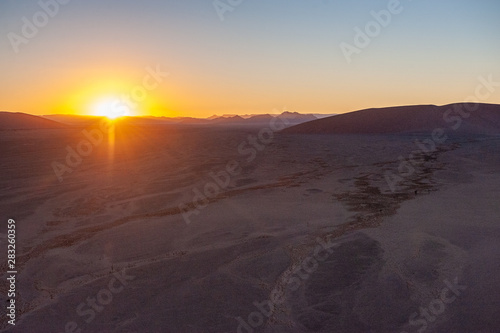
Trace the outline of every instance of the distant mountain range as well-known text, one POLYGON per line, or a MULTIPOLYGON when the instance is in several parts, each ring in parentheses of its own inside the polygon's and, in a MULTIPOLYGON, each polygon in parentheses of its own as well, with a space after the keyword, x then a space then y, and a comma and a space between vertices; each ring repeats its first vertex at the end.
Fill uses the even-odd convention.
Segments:
MULTIPOLYGON (((156 125, 217 126, 258 127, 268 126, 274 117, 278 117, 286 121, 288 128, 284 129, 281 133, 296 134, 394 134, 424 132, 431 133, 435 128, 451 129, 453 133, 500 134, 500 105, 492 104, 474 104, 475 110, 471 111, 468 104, 457 103, 443 106, 427 105, 406 106, 368 109, 326 117, 319 119, 316 115, 285 111, 279 115, 271 115, 267 114, 242 116, 236 115, 228 115, 203 119, 199 118, 181 117, 172 118, 166 117, 125 117, 119 120, 121 124, 136 125, 156 125)), ((0 130, 27 129, 46 129, 85 127, 95 124, 102 117, 71 115, 59 115, 37 116, 22 113, 0 112, 0 130)))
MULTIPOLYGON (((247 117, 238 116, 238 115, 204 118, 179 117, 155 117, 151 116, 139 117, 125 117, 120 119, 120 123, 131 125, 199 125, 222 126, 268 126, 270 121, 275 117, 285 120, 288 127, 309 121, 319 119, 311 114, 302 114, 295 112, 286 111, 278 115, 271 115, 267 114, 259 115, 251 115, 247 117)), ((94 124, 103 117, 93 116, 60 114, 39 116, 16 112, 0 112, 0 130, 37 129, 84 127, 90 126, 94 124)))
MULTIPOLYGON (((214 119, 229 118, 233 117, 238 116, 245 119, 262 116, 262 114, 247 114, 243 115, 229 114, 225 114, 221 116, 215 115, 211 115, 213 116, 206 118, 209 119, 214 119)), ((300 115, 309 116, 311 115, 319 119, 322 118, 332 116, 337 114, 302 114, 300 115)), ((294 112, 284 111, 285 115, 286 113, 299 114, 299 113, 294 112)))
POLYGON ((215 115, 208 118, 202 118, 180 117, 173 118, 163 117, 154 117, 150 116, 145 118, 152 120, 160 120, 166 122, 179 124, 220 125, 230 125, 253 126, 259 126, 268 124, 275 116, 285 120, 286 119, 289 126, 295 125, 309 121, 319 119, 315 115, 309 114, 302 114, 295 112, 286 111, 278 115, 263 114, 257 115, 229 115, 217 116, 215 115))
MULTIPOLYGON (((309 121, 319 119, 315 116, 310 114, 302 114, 295 112, 286 111, 278 115, 271 115, 267 114, 244 117, 237 115, 226 115, 218 117, 203 118, 181 117, 156 117, 152 116, 138 117, 126 117, 122 121, 132 124, 139 125, 159 125, 172 124, 195 125, 204 125, 259 126, 265 126, 275 117, 279 117, 287 121, 289 127, 290 126, 309 121)), ((91 124, 96 121, 96 117, 90 116, 68 115, 45 115, 44 118, 59 122, 67 125, 76 126, 86 126, 91 124)))
POLYGON ((424 105, 378 108, 362 110, 316 120, 290 127, 281 132, 291 134, 394 134, 423 132, 430 133, 436 128, 450 129, 452 133, 493 134, 500 134, 500 105, 492 104, 471 104, 457 103, 443 106, 424 105), (472 111, 471 106, 476 110, 472 111))

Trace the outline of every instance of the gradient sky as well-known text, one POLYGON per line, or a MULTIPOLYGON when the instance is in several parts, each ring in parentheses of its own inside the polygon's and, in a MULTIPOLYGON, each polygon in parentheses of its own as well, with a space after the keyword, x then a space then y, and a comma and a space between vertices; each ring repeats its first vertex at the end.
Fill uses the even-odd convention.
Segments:
MULTIPOLYGON (((96 104, 130 95, 133 90, 140 91, 149 68, 157 67, 170 73, 158 86, 148 91, 144 99, 133 108, 133 113, 172 116, 207 116, 218 114, 270 113, 285 109, 307 113, 341 113, 363 108, 413 104, 444 104, 463 101, 474 92, 479 76, 491 75, 500 82, 500 0, 401 0, 402 12, 392 17, 392 22, 348 63, 339 47, 342 42, 354 44, 355 26, 362 28, 373 19, 369 12, 386 9, 389 1, 367 0, 245 0, 220 20, 211 0, 71 0, 32 37, 15 52, 8 37, 10 32, 22 36, 23 16, 33 22, 33 15, 42 10, 36 1, 1 0, 0 8, 0 110, 16 111, 38 114, 64 113, 93 114, 96 109, 96 104)), ((500 89, 485 102, 500 103, 500 89)))

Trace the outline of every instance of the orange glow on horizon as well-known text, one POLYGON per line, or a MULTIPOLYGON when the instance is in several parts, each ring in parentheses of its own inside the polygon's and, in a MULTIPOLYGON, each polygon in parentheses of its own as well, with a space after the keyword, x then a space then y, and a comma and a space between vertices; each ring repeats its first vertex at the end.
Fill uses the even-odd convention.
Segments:
POLYGON ((149 91, 142 89, 137 89, 138 85, 134 84, 134 80, 122 80, 105 78, 107 79, 97 79, 93 82, 86 82, 82 84, 67 85, 65 88, 61 89, 57 99, 53 98, 52 105, 48 105, 48 113, 80 115, 105 116, 109 119, 115 119, 124 116, 143 116, 155 114, 163 114, 168 113, 168 107, 165 107, 165 102, 159 98, 163 91, 149 91), (63 100, 60 96, 64 96, 63 100))

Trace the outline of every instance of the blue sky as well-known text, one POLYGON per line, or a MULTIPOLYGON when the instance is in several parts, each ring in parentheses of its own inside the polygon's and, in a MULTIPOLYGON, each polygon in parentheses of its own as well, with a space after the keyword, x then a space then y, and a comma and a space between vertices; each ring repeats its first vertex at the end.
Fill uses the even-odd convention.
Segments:
MULTIPOLYGON (((224 15, 224 21, 220 20, 212 1, 193 0, 183 1, 160 1, 72 0, 60 7, 57 14, 31 38, 15 52, 8 37, 10 32, 22 36, 23 16, 30 20, 41 9, 37 1, 18 1, 5 0, 0 3, 0 109, 44 114, 57 112, 88 113, 88 104, 102 96, 118 96, 141 84, 146 67, 161 66, 171 74, 157 89, 148 92, 148 98, 141 107, 141 113, 176 115, 208 116, 215 113, 267 113, 284 107, 302 112, 339 113, 362 108, 406 104, 443 104, 462 101, 474 92, 479 76, 492 75, 500 80, 500 45, 497 35, 500 30, 500 1, 456 1, 401 0, 401 13, 392 16, 390 24, 380 30, 367 47, 352 56, 349 64, 339 46, 343 42, 354 45, 355 26, 364 30, 366 23, 374 20, 370 12, 386 10, 390 1, 276 0, 245 0, 224 15)), ((487 102, 500 103, 500 92, 494 92, 487 102)))

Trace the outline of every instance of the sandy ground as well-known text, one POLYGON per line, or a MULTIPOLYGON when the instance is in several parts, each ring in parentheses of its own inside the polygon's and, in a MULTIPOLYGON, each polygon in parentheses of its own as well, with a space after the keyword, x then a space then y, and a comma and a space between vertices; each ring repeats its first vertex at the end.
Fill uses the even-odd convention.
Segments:
MULTIPOLYGON (((9 326, 2 315, 3 332, 123 332, 500 332, 500 226, 499 221, 500 137, 455 138, 441 144, 392 192, 384 177, 387 171, 397 172, 401 157, 416 149, 413 136, 276 135, 251 153, 248 135, 256 135, 260 129, 146 128, 117 128, 114 149, 106 140, 59 182, 50 165, 54 161, 64 162, 67 144, 74 147, 85 137, 77 130, 0 131, 1 198, 2 219, 15 218, 17 226, 18 312, 16 326, 9 326), (193 200, 197 189, 201 192, 233 161, 238 163, 240 173, 229 177, 229 184, 197 208, 193 200), (98 299, 94 308, 87 304, 92 298, 98 299)), ((1 223, 1 244, 5 248, 6 223, 1 223)), ((2 284, 1 301, 6 302, 6 284, 2 284)), ((6 270, 4 253, 1 270, 6 270)))

